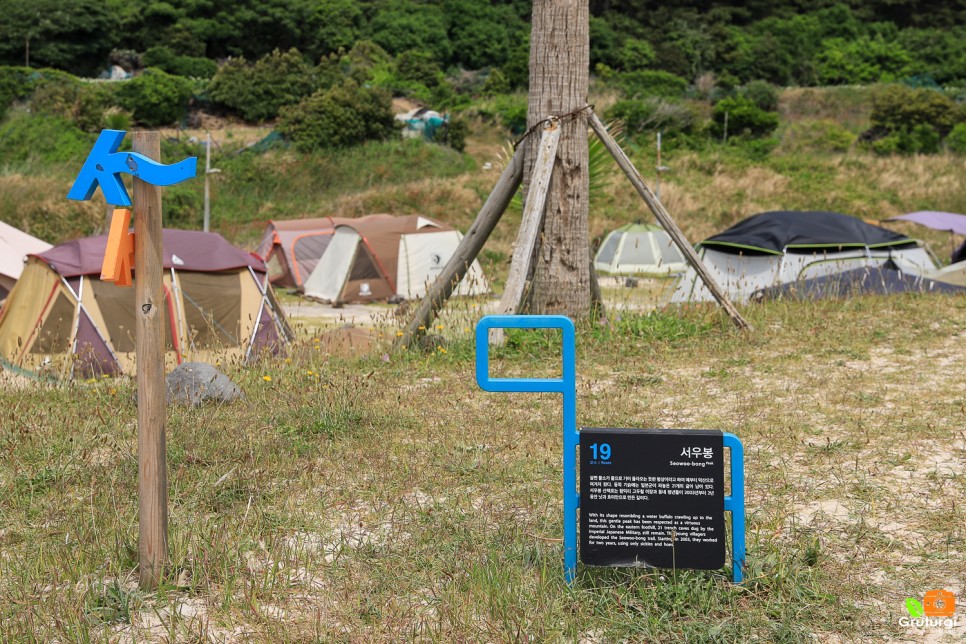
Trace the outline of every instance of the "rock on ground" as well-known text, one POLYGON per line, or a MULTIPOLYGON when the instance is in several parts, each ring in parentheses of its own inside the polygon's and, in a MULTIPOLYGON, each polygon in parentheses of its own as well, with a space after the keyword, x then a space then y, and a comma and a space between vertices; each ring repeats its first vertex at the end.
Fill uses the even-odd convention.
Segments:
POLYGON ((208 401, 223 403, 231 402, 244 397, 242 391, 225 375, 211 365, 201 362, 186 362, 177 367, 166 377, 168 402, 177 402, 191 406, 196 406, 208 401))

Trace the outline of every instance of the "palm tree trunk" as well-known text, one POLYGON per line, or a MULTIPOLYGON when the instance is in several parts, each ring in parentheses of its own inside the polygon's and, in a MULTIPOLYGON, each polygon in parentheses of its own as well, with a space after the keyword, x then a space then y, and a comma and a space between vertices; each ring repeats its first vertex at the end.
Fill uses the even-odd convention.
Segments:
MULTIPOLYGON (((587 117, 584 111, 561 119, 562 132, 544 219, 543 231, 535 252, 531 288, 524 308, 533 313, 559 313, 576 317, 589 315, 591 308, 591 286, 589 258, 587 117)), ((528 115, 528 127, 532 127, 549 116, 569 114, 587 105, 589 63, 589 17, 588 0, 533 0, 528 115)), ((524 182, 526 188, 535 161, 540 137, 532 135, 528 138, 524 182)))

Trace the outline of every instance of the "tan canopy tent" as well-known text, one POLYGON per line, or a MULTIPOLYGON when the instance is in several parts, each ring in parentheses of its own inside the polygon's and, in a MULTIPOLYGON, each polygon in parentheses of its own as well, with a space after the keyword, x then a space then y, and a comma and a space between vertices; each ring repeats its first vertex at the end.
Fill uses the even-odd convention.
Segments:
POLYGON ((3 222, 0 222, 0 300, 4 299, 19 278, 23 270, 26 256, 32 253, 40 253, 50 249, 51 245, 3 222))
MULTIPOLYGON (((71 241, 29 258, 22 275, 0 311, 0 358, 6 365, 63 377, 89 377, 104 374, 132 374, 135 367, 135 310, 134 288, 123 288, 98 279, 107 239, 106 235, 71 241)), ((264 263, 253 255, 235 247, 217 234, 167 229, 163 231, 163 289, 164 293, 166 360, 169 368, 185 360, 248 360, 266 352, 277 352, 294 337, 268 280, 264 263)))
MULTIPOLYGON (((454 253, 462 237, 460 233, 449 226, 420 215, 394 216, 385 213, 338 222, 326 251, 304 284, 304 292, 307 297, 334 303, 377 301, 395 297, 408 298, 422 297, 454 253)), ((455 291, 454 295, 475 295, 489 293, 489 286, 478 263, 474 261, 455 291)))

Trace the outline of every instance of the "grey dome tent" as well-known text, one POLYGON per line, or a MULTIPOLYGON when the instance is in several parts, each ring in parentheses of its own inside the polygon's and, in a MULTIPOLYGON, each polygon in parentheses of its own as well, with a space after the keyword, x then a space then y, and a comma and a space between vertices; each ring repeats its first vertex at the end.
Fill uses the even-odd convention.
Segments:
MULTIPOLYGON (((739 303, 747 302, 754 292, 773 286, 842 272, 862 267, 874 267, 890 259, 905 273, 920 274, 937 268, 936 258, 918 241, 844 214, 822 211, 772 211, 749 217, 728 229, 697 244, 698 255, 715 280, 731 299, 739 303)), ((712 301, 713 297, 693 269, 689 266, 671 297, 671 303, 712 301)))
POLYGON ((687 267, 685 259, 666 231, 658 226, 640 223, 623 225, 612 231, 606 236, 595 257, 594 266, 597 271, 618 275, 664 275, 684 272, 687 267))
POLYGON ((910 292, 923 294, 936 293, 957 293, 966 292, 966 287, 941 282, 923 276, 904 273, 890 260, 879 266, 858 268, 838 273, 770 287, 755 292, 751 299, 755 301, 780 300, 816 300, 828 298, 846 298, 872 294, 887 295, 910 292))

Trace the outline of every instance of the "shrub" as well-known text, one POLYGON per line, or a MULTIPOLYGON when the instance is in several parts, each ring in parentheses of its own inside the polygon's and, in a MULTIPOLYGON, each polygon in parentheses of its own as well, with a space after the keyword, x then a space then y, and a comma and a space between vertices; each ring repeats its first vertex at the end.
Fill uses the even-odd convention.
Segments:
POLYGON ((439 138, 441 142, 446 144, 458 152, 463 152, 465 149, 466 136, 469 130, 468 122, 464 119, 459 117, 451 117, 447 122, 442 129, 441 135, 439 138))
POLYGON ((25 162, 34 159, 46 164, 78 164, 87 156, 93 143, 93 136, 82 131, 71 121, 60 116, 19 114, 0 125, 0 146, 3 150, 5 163, 25 162))
POLYGON ((824 41, 822 50, 817 56, 817 69, 820 82, 824 84, 859 84, 894 80, 907 74, 912 59, 908 52, 895 42, 887 41, 880 37, 873 38, 862 37, 857 39, 832 38, 824 41))
POLYGON ((320 90, 297 105, 287 106, 282 109, 277 127, 278 131, 293 142, 299 151, 310 151, 329 148, 349 147, 367 141, 387 138, 395 132, 390 95, 382 90, 363 87, 348 78, 344 83, 326 90, 320 90))
POLYGON ((30 78, 38 72, 29 68, 23 67, 0 66, 0 120, 5 115, 6 111, 14 101, 27 99, 32 92, 34 84, 30 78))
POLYGON ((511 89, 509 82, 503 72, 499 68, 494 68, 488 73, 480 91, 483 96, 492 96, 509 93, 511 89))
POLYGON ((966 123, 960 123, 954 127, 946 137, 945 142, 947 149, 951 152, 961 155, 966 155, 966 123))
POLYGON ((821 120, 800 120, 792 123, 784 133, 782 139, 782 149, 787 152, 794 151, 839 152, 847 152, 858 137, 854 134, 833 120, 823 119, 821 120))
POLYGON ((628 98, 637 98, 648 96, 681 97, 687 88, 687 81, 680 77, 664 71, 650 70, 640 70, 617 74, 617 82, 628 98))
POLYGON ((916 89, 901 85, 889 85, 880 87, 873 93, 870 120, 873 127, 888 132, 910 131, 918 125, 929 125, 942 136, 946 135, 962 117, 953 100, 938 91, 927 89, 916 89))
POLYGON ((689 103, 670 102, 665 99, 652 97, 641 101, 631 100, 618 101, 605 113, 608 121, 618 120, 623 122, 625 131, 633 138, 642 133, 660 132, 664 135, 673 138, 680 135, 689 135, 696 132, 700 123, 700 117, 689 103))
POLYGON ((777 111, 779 96, 778 88, 767 81, 760 80, 756 80, 748 83, 740 89, 740 94, 755 104, 759 109, 771 112, 777 111))
POLYGON ((118 91, 118 99, 122 107, 132 113, 136 121, 147 126, 156 126, 167 125, 180 121, 184 116, 188 102, 192 95, 191 85, 184 79, 153 68, 148 68, 139 76, 125 82, 118 91))
POLYGON ((725 122, 727 118, 727 136, 744 136, 755 138, 767 136, 777 128, 779 119, 777 114, 760 109, 749 99, 743 96, 733 96, 721 100, 714 106, 712 114, 715 135, 721 136, 725 134, 725 122))
POLYGON ((313 69, 295 48, 283 53, 276 50, 258 60, 254 65, 250 65, 242 58, 232 60, 221 67, 212 79, 208 91, 211 100, 227 108, 247 121, 258 122, 275 118, 282 106, 294 104, 311 94, 317 87, 317 79, 313 69))
POLYGON ((203 78, 212 78, 218 70, 217 64, 209 58, 177 55, 165 46, 156 46, 147 50, 142 57, 142 62, 144 66, 157 68, 177 76, 203 78))
POLYGON ((927 124, 919 124, 912 127, 893 132, 872 142, 872 148, 875 153, 884 155, 893 154, 931 154, 939 151, 941 137, 935 128, 927 124))
POLYGON ((632 38, 628 38, 619 51, 618 58, 621 69, 628 72, 642 70, 652 64, 656 57, 653 47, 648 41, 632 38))

